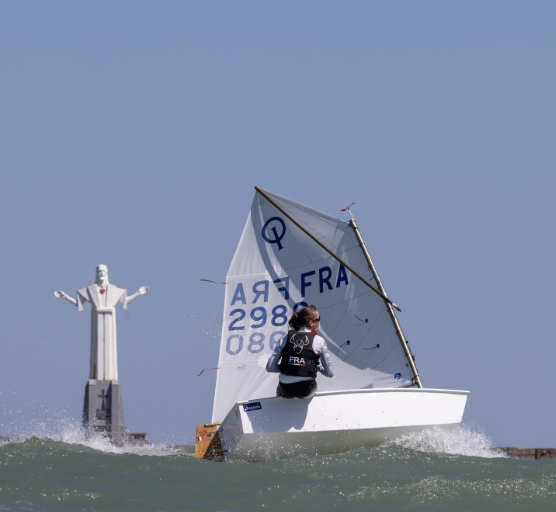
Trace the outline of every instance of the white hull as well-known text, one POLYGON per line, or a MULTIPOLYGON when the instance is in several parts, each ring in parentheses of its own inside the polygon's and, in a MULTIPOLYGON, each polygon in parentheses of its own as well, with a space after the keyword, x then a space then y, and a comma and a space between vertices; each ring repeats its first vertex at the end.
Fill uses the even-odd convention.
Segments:
POLYGON ((397 438, 402 435, 437 426, 448 429, 455 429, 460 424, 469 391, 407 388, 388 388, 317 393, 311 400, 288 400, 275 397, 236 403, 219 428, 220 441, 226 458, 253 461, 281 458, 303 454, 324 454, 344 452, 360 447, 376 445, 397 438))

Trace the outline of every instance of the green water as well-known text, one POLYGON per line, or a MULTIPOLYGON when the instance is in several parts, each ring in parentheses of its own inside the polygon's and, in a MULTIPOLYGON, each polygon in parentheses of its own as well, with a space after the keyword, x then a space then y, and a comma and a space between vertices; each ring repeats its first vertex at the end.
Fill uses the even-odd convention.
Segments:
POLYGON ((556 460, 519 460, 493 456, 487 439, 479 434, 464 430, 451 436, 436 432, 402 439, 388 446, 362 449, 350 453, 328 456, 302 456, 290 459, 251 463, 230 462, 220 463, 198 460, 190 456, 177 454, 163 446, 125 450, 112 447, 103 440, 85 440, 79 433, 38 437, 32 436, 0 445, 0 510, 27 511, 221 511, 279 510, 284 511, 408 511, 469 511, 556 510, 556 460))

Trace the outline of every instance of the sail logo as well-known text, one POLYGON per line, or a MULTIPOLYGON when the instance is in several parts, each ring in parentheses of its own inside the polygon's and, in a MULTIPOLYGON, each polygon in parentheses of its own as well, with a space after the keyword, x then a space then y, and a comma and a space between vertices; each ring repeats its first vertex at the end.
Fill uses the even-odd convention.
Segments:
POLYGON ((280 241, 284 238, 286 231, 286 226, 284 222, 281 218, 277 217, 272 217, 265 223, 262 229, 262 236, 265 241, 270 244, 277 244, 280 251, 283 247, 280 241), (281 231, 279 235, 278 230, 281 226, 281 231), (269 230, 270 234, 273 238, 269 238, 269 230))

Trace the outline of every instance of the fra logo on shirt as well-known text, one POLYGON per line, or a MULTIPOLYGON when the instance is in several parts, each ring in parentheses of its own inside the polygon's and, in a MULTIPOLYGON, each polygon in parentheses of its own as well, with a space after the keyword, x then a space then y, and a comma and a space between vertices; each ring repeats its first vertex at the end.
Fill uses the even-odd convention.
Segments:
POLYGON ((304 358, 301 357, 291 356, 289 358, 289 363, 290 365, 301 366, 306 366, 304 359, 304 358))

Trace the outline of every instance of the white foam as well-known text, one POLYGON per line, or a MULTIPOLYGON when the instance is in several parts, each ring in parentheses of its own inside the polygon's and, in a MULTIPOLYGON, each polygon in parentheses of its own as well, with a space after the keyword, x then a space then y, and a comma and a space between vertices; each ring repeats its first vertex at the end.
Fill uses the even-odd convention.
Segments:
POLYGON ((20 433, 10 438, 10 443, 23 443, 29 440, 34 439, 50 440, 71 445, 80 445, 107 453, 119 454, 130 453, 141 455, 159 456, 176 455, 177 451, 164 444, 156 444, 140 446, 128 445, 120 446, 116 446, 111 443, 109 438, 99 433, 91 433, 86 430, 78 423, 75 420, 63 415, 59 415, 55 420, 35 420, 31 422, 26 426, 20 429, 20 433))
POLYGON ((467 425, 462 425, 454 431, 449 431, 436 427, 419 432, 402 436, 394 441, 394 444, 417 451, 433 453, 470 456, 489 458, 506 456, 495 449, 491 440, 486 433, 479 428, 467 425))

